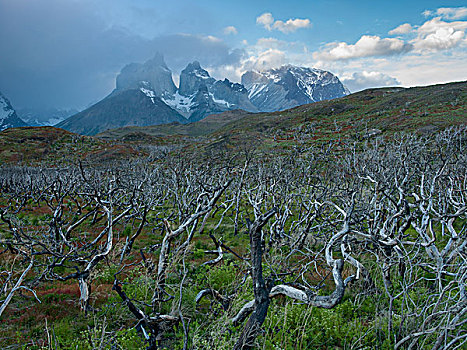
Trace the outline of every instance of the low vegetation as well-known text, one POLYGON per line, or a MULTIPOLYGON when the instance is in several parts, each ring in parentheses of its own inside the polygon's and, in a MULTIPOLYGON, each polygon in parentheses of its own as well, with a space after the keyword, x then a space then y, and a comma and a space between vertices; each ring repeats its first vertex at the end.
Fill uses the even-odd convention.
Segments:
MULTIPOLYGON (((380 109, 394 112, 402 102, 391 98, 397 91, 375 90, 349 96, 336 118, 336 101, 321 104, 322 119, 318 119, 315 104, 263 117, 229 123, 197 144, 176 146, 164 144, 120 144, 127 157, 94 158, 77 156, 68 162, 40 161, 3 164, 0 168, 0 347, 6 349, 313 349, 459 349, 467 347, 467 239, 467 128, 438 125, 436 110, 430 110, 430 123, 410 128, 410 121, 388 127, 375 123, 358 131, 344 126, 356 103, 371 94, 382 96, 380 109)), ((461 124, 466 103, 459 103, 445 119, 461 124)), ((85 138, 86 147, 110 148, 111 142, 85 138)), ((373 107, 368 106, 363 118, 372 119, 373 107)), ((60 149, 58 141, 49 146, 60 149)), ((437 95, 430 92, 435 105, 437 95)))

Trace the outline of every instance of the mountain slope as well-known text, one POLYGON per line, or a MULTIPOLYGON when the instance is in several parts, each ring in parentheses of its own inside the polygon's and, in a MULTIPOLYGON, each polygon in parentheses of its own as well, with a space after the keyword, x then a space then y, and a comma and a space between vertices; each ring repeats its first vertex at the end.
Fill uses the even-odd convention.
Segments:
POLYGON ((275 152, 285 148, 292 148, 298 151, 305 151, 309 146, 328 147, 330 142, 345 152, 346 141, 357 142, 363 147, 367 139, 378 136, 383 137, 391 137, 396 133, 413 132, 424 135, 459 125, 467 125, 467 81, 440 85, 410 88, 392 88, 370 89, 333 100, 314 103, 279 112, 250 113, 239 110, 209 116, 200 121, 188 125, 176 123, 146 127, 125 127, 113 130, 108 130, 98 135, 101 140, 84 136, 74 135, 63 130, 52 128, 13 128, 0 132, 0 162, 36 161, 45 161, 51 163, 69 159, 89 159, 96 160, 122 158, 138 156, 125 141, 162 145, 176 145, 175 149, 183 149, 183 152, 193 152, 193 155, 210 157, 212 150, 219 149, 236 154, 243 149, 269 149, 275 152))
POLYGON ((196 148, 228 146, 231 151, 254 142, 262 147, 285 147, 326 142, 330 140, 363 140, 377 135, 388 136, 398 132, 415 132, 421 134, 428 134, 452 126, 467 124, 467 81, 449 84, 410 88, 389 88, 371 89, 352 94, 341 98, 313 103, 278 112, 249 113, 244 111, 233 111, 207 117, 200 121, 186 125, 173 124, 141 128, 127 127, 116 130, 109 130, 97 136, 105 139, 163 143, 169 141, 196 148))
POLYGON ((96 135, 96 137, 106 140, 128 140, 140 142, 144 142, 149 139, 154 138, 163 138, 169 136, 180 136, 195 137, 204 136, 216 131, 225 125, 233 121, 244 118, 246 116, 252 115, 254 118, 254 114, 241 110, 233 110, 211 115, 210 115, 197 122, 186 124, 175 123, 141 127, 131 126, 105 131, 96 135))
POLYGON ((247 88, 251 102, 261 111, 271 112, 295 107, 300 105, 342 97, 350 93, 335 75, 329 72, 318 69, 286 65, 276 69, 272 69, 262 72, 248 71, 242 75, 242 84, 247 88))
POLYGON ((180 114, 165 104, 148 86, 137 89, 132 89, 120 91, 115 91, 106 98, 87 109, 75 115, 56 125, 58 127, 77 133, 85 135, 93 135, 106 130, 130 125, 139 126, 162 124, 176 122, 182 123, 187 121, 180 114))
POLYGON ((106 161, 114 161, 120 159, 132 159, 141 155, 129 145, 109 143, 99 139, 75 134, 65 130, 49 126, 43 126, 41 127, 32 127, 10 128, 0 132, 0 164, 38 164, 54 166, 58 164, 76 164, 78 160, 100 164, 106 161))
POLYGON ((379 135, 384 137, 396 133, 413 132, 421 134, 428 134, 453 126, 467 124, 467 82, 460 82, 422 87, 404 88, 397 87, 389 88, 369 89, 337 99, 318 102, 279 112, 257 114, 253 117, 247 116, 242 119, 229 123, 212 134, 210 138, 231 140, 232 145, 238 145, 251 140, 257 140, 265 146, 270 147, 284 147, 292 145, 304 145, 338 139, 343 140, 362 140, 379 135))
POLYGON ((18 117, 16 112, 7 98, 0 92, 0 131, 4 130, 8 128, 28 126, 23 120, 18 117))

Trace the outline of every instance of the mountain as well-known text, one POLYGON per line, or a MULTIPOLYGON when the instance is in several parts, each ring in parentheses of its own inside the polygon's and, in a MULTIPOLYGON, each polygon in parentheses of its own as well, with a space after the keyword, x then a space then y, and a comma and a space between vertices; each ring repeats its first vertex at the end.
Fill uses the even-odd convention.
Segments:
POLYGON ((143 64, 136 63, 132 63, 124 67, 116 79, 116 91, 121 91, 131 89, 139 88, 143 80, 147 85, 151 86, 157 97, 163 96, 167 94, 172 95, 176 92, 176 87, 172 79, 172 73, 165 63, 162 55, 158 53, 154 57, 143 64))
POLYGON ((45 108, 18 108, 16 111, 18 116, 26 123, 31 126, 50 126, 55 125, 59 123, 69 117, 79 112, 78 110, 71 109, 67 110, 67 109, 48 108, 44 107, 45 108))
POLYGON ((293 107, 299 105, 343 96, 349 93, 336 76, 328 72, 315 69, 287 66, 263 72, 247 72, 242 77, 242 84, 232 82, 227 79, 216 80, 196 61, 189 63, 180 75, 180 83, 178 89, 174 84, 171 72, 160 53, 143 64, 133 63, 125 66, 116 78, 116 89, 102 101, 56 125, 74 132, 90 135, 125 126, 142 126, 166 124, 175 122, 182 123, 193 123, 213 114, 217 114, 232 110, 240 109, 248 112, 275 111, 293 107))
POLYGON ((16 112, 11 105, 8 99, 0 92, 0 132, 8 128, 19 127, 28 126, 23 120, 18 117, 16 112))
POLYGON ((132 88, 125 90, 115 90, 108 96, 96 104, 56 125, 58 127, 77 133, 85 135, 94 135, 105 130, 128 126, 142 126, 171 123, 176 122, 181 123, 186 122, 186 119, 173 109, 164 103, 147 82, 141 82, 140 88, 132 88))
POLYGON ((248 97, 248 91, 240 84, 231 82, 227 79, 222 80, 217 80, 211 77, 207 71, 202 68, 199 62, 195 61, 187 65, 180 75, 180 84, 179 88, 174 95, 167 95, 163 97, 164 102, 178 111, 187 118, 189 122, 194 122, 200 120, 208 115, 236 109, 241 109, 252 112, 258 112, 257 108, 251 103, 248 97))
POLYGON ((211 149, 224 149, 229 152, 233 152, 250 147, 280 152, 285 148, 293 148, 300 152, 305 151, 311 147, 320 147, 324 144, 328 146, 331 140, 340 140, 335 145, 342 143, 340 147, 345 147, 345 141, 364 142, 371 137, 387 137, 406 132, 426 135, 452 127, 467 125, 467 81, 454 83, 409 88, 393 87, 364 90, 335 100, 327 100, 300 106, 285 111, 254 113, 236 110, 210 116, 189 125, 177 123, 140 127, 128 126, 100 133, 97 138, 74 135, 59 129, 48 127, 11 128, 0 133, 0 164, 4 162, 33 161, 60 162, 80 158, 100 162, 104 159, 124 158, 136 156, 135 149, 124 141, 149 143, 157 147, 168 147, 168 149, 179 149, 201 156, 206 149, 208 157, 211 149))
POLYGON ((262 72, 250 71, 243 74, 241 78, 242 83, 248 91, 248 96, 253 105, 257 107, 259 111, 270 112, 291 108, 305 104, 342 97, 349 94, 348 90, 339 80, 336 76, 329 72, 313 68, 299 67, 289 65, 285 65, 279 68, 267 70, 262 72))

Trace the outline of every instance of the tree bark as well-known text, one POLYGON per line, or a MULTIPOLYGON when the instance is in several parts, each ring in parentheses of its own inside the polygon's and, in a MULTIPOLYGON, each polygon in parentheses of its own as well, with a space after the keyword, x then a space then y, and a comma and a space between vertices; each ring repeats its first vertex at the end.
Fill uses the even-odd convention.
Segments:
POLYGON ((234 350, 249 349, 254 346, 254 341, 256 338, 266 317, 270 301, 269 297, 270 287, 266 285, 262 272, 262 255, 263 251, 262 238, 262 227, 266 224, 270 217, 275 214, 276 209, 274 208, 257 218, 253 224, 249 224, 249 230, 251 250, 251 270, 255 300, 255 308, 244 328, 240 337, 234 347, 234 350))

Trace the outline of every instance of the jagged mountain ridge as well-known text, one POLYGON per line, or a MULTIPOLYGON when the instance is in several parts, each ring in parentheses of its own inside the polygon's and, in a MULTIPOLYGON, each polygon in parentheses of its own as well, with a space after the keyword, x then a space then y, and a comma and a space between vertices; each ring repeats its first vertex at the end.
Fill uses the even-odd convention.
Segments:
POLYGON ((23 120, 18 117, 16 112, 12 106, 9 100, 0 92, 0 132, 8 128, 28 126, 23 120))
POLYGON ((276 111, 314 102, 341 97, 349 94, 349 92, 336 76, 329 72, 313 68, 299 67, 288 65, 262 72, 249 71, 242 75, 242 84, 234 83, 225 78, 223 81, 212 78, 206 70, 202 68, 199 62, 195 61, 191 63, 181 72, 179 88, 175 87, 170 72, 161 55, 157 55, 154 59, 150 60, 143 64, 131 64, 125 67, 117 78, 117 90, 124 88, 120 81, 132 82, 134 86, 142 79, 151 85, 155 95, 162 98, 165 103, 187 118, 188 123, 199 120, 208 115, 235 109, 241 109, 251 112, 276 111), (162 82, 159 87, 155 87, 155 82, 162 82), (158 77, 154 77, 154 72, 159 72, 158 77), (150 72, 145 75, 141 72, 150 72))
POLYGON ((240 109, 250 112, 273 111, 285 109, 312 102, 344 96, 348 92, 336 76, 328 72, 315 69, 287 66, 264 72, 247 72, 241 77, 245 84, 234 83, 226 79, 217 81, 196 61, 189 63, 181 73, 179 87, 175 86, 171 73, 161 54, 142 64, 132 63, 124 67, 116 79, 116 89, 102 101, 113 99, 114 107, 110 108, 108 103, 98 103, 57 125, 71 131, 91 135, 109 129, 130 125, 155 125, 175 122, 190 123, 200 120, 209 115, 240 109), (146 103, 132 101, 130 106, 121 96, 124 91, 142 92, 136 96, 140 99, 146 99, 146 103), (81 120, 85 114, 86 125, 81 125, 77 120, 81 120), (113 98, 118 95, 118 100, 113 98))
POLYGON ((350 93, 348 89, 341 83, 337 77, 330 72, 314 68, 300 67, 289 65, 284 65, 282 67, 261 72, 253 71, 249 71, 243 74, 241 79, 242 83, 249 92, 249 99, 260 111, 269 112, 292 108, 300 105, 342 97, 350 93))
POLYGON ((206 70, 202 68, 199 62, 195 61, 189 65, 181 72, 179 88, 174 95, 166 95, 161 98, 170 106, 178 111, 187 118, 189 122, 197 121, 208 115, 235 109, 241 109, 252 112, 258 112, 257 108, 251 103, 248 97, 248 92, 241 84, 230 82, 227 78, 222 81, 212 78, 206 70))

